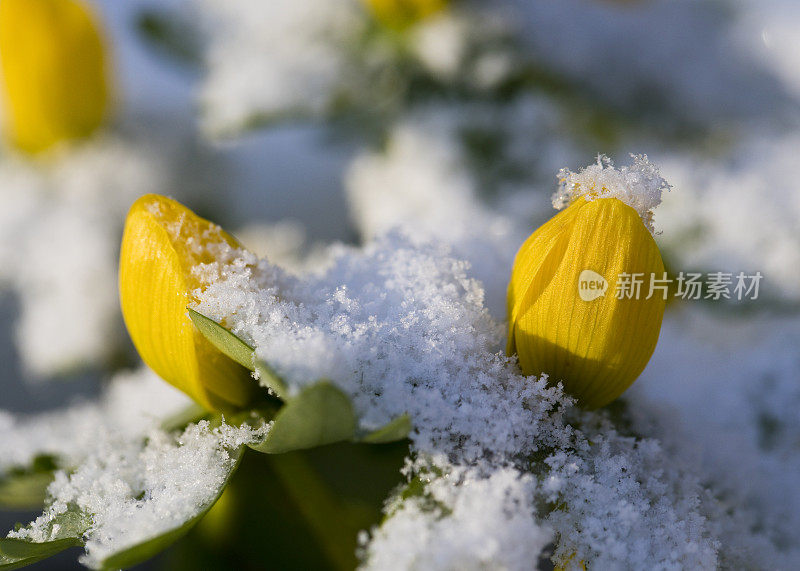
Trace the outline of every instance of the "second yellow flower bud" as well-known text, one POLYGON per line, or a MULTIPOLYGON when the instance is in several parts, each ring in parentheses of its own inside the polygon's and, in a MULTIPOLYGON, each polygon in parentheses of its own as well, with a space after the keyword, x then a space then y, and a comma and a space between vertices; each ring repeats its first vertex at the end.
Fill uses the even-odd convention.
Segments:
POLYGON ((508 293, 509 331, 507 353, 518 355, 520 367, 528 375, 548 374, 552 383, 562 381, 566 392, 575 397, 581 406, 591 409, 606 405, 622 394, 642 372, 654 351, 659 335, 665 304, 662 294, 649 295, 647 288, 619 295, 627 276, 663 276, 664 268, 658 247, 638 212, 617 198, 582 196, 532 234, 517 253, 508 293))
POLYGON ((2 71, 5 137, 20 150, 33 153, 43 151, 59 143, 89 136, 105 121, 109 100, 109 87, 105 49, 96 19, 87 6, 79 0, 1 0, 0 5, 0 62, 2 71))
POLYGON ((418 23, 434 15, 446 8, 450 0, 362 0, 376 19, 388 28, 403 29, 418 23))

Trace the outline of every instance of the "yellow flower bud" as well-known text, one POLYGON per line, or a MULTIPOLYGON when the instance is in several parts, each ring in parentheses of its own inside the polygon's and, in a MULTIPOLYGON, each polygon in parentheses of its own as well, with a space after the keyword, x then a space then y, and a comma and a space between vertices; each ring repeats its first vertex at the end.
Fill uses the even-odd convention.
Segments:
POLYGON ((363 0, 375 19, 387 27, 401 30, 424 20, 445 9, 449 3, 449 0, 363 0))
POLYGON ((0 5, 0 64, 2 71, 4 107, 4 129, 6 138, 21 150, 33 153, 42 151, 58 143, 88 136, 102 124, 107 112, 109 96, 105 51, 96 20, 86 5, 78 0, 1 0, 0 5))
POLYGON ((219 248, 240 248, 238 242, 218 226, 196 215, 178 202, 162 196, 150 194, 142 197, 133 204, 127 217, 121 246, 119 284, 122 313, 131 338, 143 360, 159 375, 209 410, 223 410, 246 405, 254 394, 255 384, 248 370, 221 353, 197 330, 188 316, 186 307, 192 300, 192 291, 204 286, 192 269, 199 264, 214 262, 219 248))
POLYGON ((575 397, 581 406, 591 409, 606 405, 622 394, 642 372, 654 351, 659 335, 665 304, 661 291, 647 299, 650 274, 662 279, 664 267, 657 245, 636 210, 616 198, 594 198, 581 196, 531 235, 517 253, 508 292, 509 333, 507 351, 509 355, 517 353, 522 371, 527 375, 548 374, 553 384, 562 380, 566 392, 575 397), (639 275, 643 285, 638 296, 617 296, 618 279, 626 275, 639 275), (580 291, 582 275, 587 269, 596 280, 589 295, 580 291), (606 282, 603 292, 601 286, 603 278, 606 282))

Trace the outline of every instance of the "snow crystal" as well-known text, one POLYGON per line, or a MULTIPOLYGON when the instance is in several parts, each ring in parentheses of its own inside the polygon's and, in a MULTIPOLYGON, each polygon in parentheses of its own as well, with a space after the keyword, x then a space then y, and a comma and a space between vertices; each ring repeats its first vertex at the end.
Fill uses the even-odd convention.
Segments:
POLYGON ((565 168, 558 173, 559 185, 558 191, 553 195, 553 204, 555 208, 562 209, 581 196, 590 201, 599 198, 617 198, 637 211, 648 229, 653 233, 653 211, 661 202, 663 193, 672 187, 660 176, 658 168, 649 161, 646 155, 632 155, 633 165, 615 168, 611 159, 603 155, 599 155, 595 164, 582 168, 577 174, 565 168))
POLYGON ((171 530, 179 527, 209 506, 217 497, 235 462, 233 451, 263 435, 266 429, 254 429, 246 425, 236 428, 224 424, 212 429, 206 420, 189 427, 177 437, 155 429, 146 434, 146 438, 121 439, 99 434, 100 441, 91 453, 73 473, 59 472, 48 490, 49 504, 44 513, 28 527, 8 535, 12 537, 40 542, 57 538, 58 528, 54 529, 52 520, 72 506, 91 516, 89 528, 84 535, 86 554, 80 561, 93 568, 100 568, 107 557, 171 530))

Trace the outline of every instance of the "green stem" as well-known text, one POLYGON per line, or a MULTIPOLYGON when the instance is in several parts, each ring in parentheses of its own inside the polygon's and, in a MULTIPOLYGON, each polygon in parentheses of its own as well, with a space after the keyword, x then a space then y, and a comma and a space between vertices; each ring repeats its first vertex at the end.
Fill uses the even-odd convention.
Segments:
POLYGON ((284 487, 294 501, 301 514, 319 540, 323 550, 335 568, 343 571, 355 569, 357 563, 354 551, 355 535, 358 531, 344 521, 347 517, 346 511, 302 453, 288 453, 274 456, 272 464, 275 473, 279 476, 284 487))

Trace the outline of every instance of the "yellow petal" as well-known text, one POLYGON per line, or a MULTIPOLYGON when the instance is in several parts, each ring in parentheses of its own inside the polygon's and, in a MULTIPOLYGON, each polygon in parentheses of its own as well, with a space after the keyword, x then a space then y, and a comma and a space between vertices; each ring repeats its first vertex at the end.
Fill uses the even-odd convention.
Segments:
POLYGON ((397 29, 403 29, 422 21, 445 9, 449 3, 449 0, 362 0, 377 20, 387 27, 397 29))
MULTIPOLYGON (((522 298, 528 290, 541 265, 550 251, 552 243, 569 225, 578 211, 578 208, 569 208, 560 212, 544 224, 525 241, 516 255, 507 295, 507 310, 510 324, 513 324, 516 320, 522 298)), ((507 344, 507 351, 509 355, 516 353, 514 327, 510 327, 507 344)), ((574 206, 585 203, 585 197, 580 197, 574 206)))
POLYGON ((586 566, 583 560, 573 563, 573 560, 577 554, 573 553, 564 560, 562 564, 554 566, 554 571, 566 571, 569 569, 579 569, 583 571, 586 571, 586 566))
POLYGON ((156 373, 209 410, 222 410, 245 405, 253 397, 254 383, 246 369, 218 351, 194 326, 186 311, 187 304, 192 301, 191 292, 202 285, 191 271, 196 264, 214 262, 214 248, 220 245, 238 249, 238 243, 218 226, 198 216, 176 201, 157 195, 145 195, 132 205, 126 221, 120 256, 119 286, 122 311, 128 331, 141 357, 156 373))
POLYGON ((78 0, 1 0, 0 5, 0 55, 5 113, 4 129, 7 138, 20 149, 29 152, 40 152, 60 142, 86 137, 95 131, 105 120, 109 97, 105 50, 95 17, 84 3, 78 0))
POLYGON ((587 409, 604 406, 622 394, 642 372, 653 352, 659 335, 666 300, 657 293, 646 300, 650 275, 662 276, 664 267, 657 245, 636 211, 616 198, 577 201, 549 223, 537 230, 520 251, 515 262, 509 301, 510 336, 509 349, 518 353, 521 369, 527 375, 547 373, 552 382, 563 381, 565 390, 587 409), (609 282, 605 296, 586 302, 579 295, 579 277, 584 270, 595 271, 609 282), (636 299, 618 299, 615 294, 618 276, 623 273, 643 275, 642 294, 636 299))

